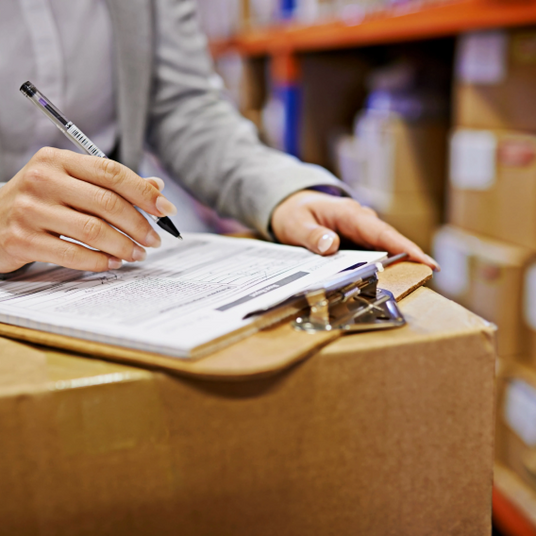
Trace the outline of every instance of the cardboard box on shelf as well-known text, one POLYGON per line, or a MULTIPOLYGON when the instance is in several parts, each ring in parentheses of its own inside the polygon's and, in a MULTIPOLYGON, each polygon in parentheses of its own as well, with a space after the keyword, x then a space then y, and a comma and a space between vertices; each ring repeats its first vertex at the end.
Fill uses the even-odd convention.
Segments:
POLYGON ((383 198, 378 208, 387 209, 390 203, 396 203, 396 194, 411 194, 438 208, 442 205, 446 171, 447 133, 446 125, 438 121, 411 122, 394 113, 364 112, 357 121, 356 137, 345 137, 341 139, 338 151, 339 165, 343 180, 353 188, 364 188, 383 192, 383 198))
POLYGON ((339 175, 349 185, 359 201, 377 211, 381 217, 426 250, 430 250, 432 236, 441 220, 445 175, 446 129, 442 123, 435 122, 413 123, 404 120, 395 114, 364 114, 359 121, 358 136, 342 136, 336 144, 339 175))
POLYGON ((533 95, 536 88, 536 29, 499 30, 471 33, 460 37, 457 45, 456 78, 454 90, 454 110, 455 124, 460 127, 492 129, 515 129, 529 131, 536 131, 536 101, 533 95))
POLYGON ((498 397, 496 455, 497 460, 505 466, 516 473, 526 485, 536 492, 536 372, 519 365, 507 367, 498 378, 498 397))
POLYGON ((393 331, 352 335, 333 342, 299 364, 273 372, 271 376, 233 381, 178 376, 74 356, 0 339, 0 481, 2 532, 19 536, 45 534, 184 535, 287 535, 308 534, 425 536, 430 534, 480 536, 490 534, 493 443, 494 346, 492 329, 478 317, 428 289, 421 288, 399 303, 409 325, 393 331))
POLYGON ((448 221, 461 228, 525 247, 536 249, 536 136, 510 131, 502 131, 458 129, 452 135, 450 146, 450 173, 448 201, 448 221))
POLYGON ((536 331, 536 274, 532 275, 536 268, 536 251, 497 241, 450 226, 443 226, 435 235, 432 253, 443 269, 434 278, 433 287, 444 295, 452 299, 497 325, 498 329, 498 353, 500 357, 536 362, 535 358, 530 356, 534 353, 532 340, 536 331))

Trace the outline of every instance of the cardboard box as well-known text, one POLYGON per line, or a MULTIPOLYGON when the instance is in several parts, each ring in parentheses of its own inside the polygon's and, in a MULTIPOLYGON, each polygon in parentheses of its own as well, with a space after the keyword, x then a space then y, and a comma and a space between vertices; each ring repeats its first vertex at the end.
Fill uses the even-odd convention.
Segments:
POLYGON ((518 475, 524 483, 536 492, 536 372, 519 365, 509 367, 498 377, 498 398, 496 456, 498 461, 518 475))
POLYGON ((456 72, 456 80, 454 90, 454 108, 455 124, 460 127, 491 129, 516 129, 528 131, 536 131, 536 101, 533 96, 536 86, 536 29, 525 29, 506 31, 499 30, 467 34, 459 38, 457 49, 456 72))
POLYGON ((536 314, 536 294, 536 281, 532 275, 536 267, 536 252, 466 232, 451 226, 443 226, 434 237, 433 254, 443 269, 434 278, 434 288, 444 295, 453 299, 498 326, 498 355, 504 358, 530 360, 532 339, 536 330, 536 320, 531 320, 536 314))
POLYGON ((511 131, 494 131, 463 129, 457 129, 451 139, 450 178, 448 208, 448 221, 463 229, 536 250, 536 136, 527 135, 511 131))
POLYGON ((301 363, 262 379, 232 382, 176 376, 38 349, 0 338, 0 516, 3 534, 30 535, 205 535, 262 536, 266 535, 411 536, 445 535, 490 536, 492 494, 494 347, 492 328, 476 316, 424 287, 400 302, 409 325, 397 330, 348 336, 337 340, 301 363))
POLYGON ((446 173, 447 131, 446 125, 439 121, 409 122, 395 113, 383 113, 375 111, 369 111, 362 114, 356 124, 356 137, 343 138, 338 152, 342 179, 355 189, 362 188, 383 192, 383 198, 377 200, 377 209, 387 210, 397 203, 397 195, 402 194, 409 194, 439 210, 442 204, 446 173))
POLYGON ((340 176, 350 187, 359 201, 372 208, 386 221, 425 250, 430 251, 432 237, 441 220, 444 192, 446 140, 446 127, 440 122, 411 123, 394 114, 364 113, 357 123, 357 136, 344 136, 339 139, 336 148, 340 176))

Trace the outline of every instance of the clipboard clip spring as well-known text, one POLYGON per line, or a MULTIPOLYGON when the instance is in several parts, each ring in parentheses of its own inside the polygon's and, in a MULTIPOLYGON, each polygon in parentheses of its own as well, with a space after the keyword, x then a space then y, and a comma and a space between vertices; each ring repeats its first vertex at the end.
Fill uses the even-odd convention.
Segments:
POLYGON ((297 330, 313 333, 336 330, 342 330, 346 332, 358 332, 387 329, 404 326, 405 321, 392 294, 388 291, 377 287, 378 278, 375 272, 373 275, 329 292, 324 289, 316 289, 308 292, 305 296, 309 310, 307 315, 300 316, 294 320, 293 327, 297 330))

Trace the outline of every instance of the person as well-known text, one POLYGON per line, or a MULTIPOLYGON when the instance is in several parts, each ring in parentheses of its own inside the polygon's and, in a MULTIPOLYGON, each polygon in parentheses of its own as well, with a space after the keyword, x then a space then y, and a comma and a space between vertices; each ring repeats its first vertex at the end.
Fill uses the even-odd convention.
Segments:
POLYGON ((345 186, 327 171, 261 145, 252 124, 241 117, 221 95, 218 79, 214 73, 205 38, 198 27, 194 0, 3 0, 0 7, 0 40, 3 52, 0 58, 0 180, 6 183, 0 190, 0 273, 8 273, 36 260, 81 270, 100 271, 118 268, 123 261, 143 261, 147 247, 158 247, 161 239, 134 205, 155 216, 171 216, 177 211, 161 192, 164 182, 158 178, 142 179, 136 172, 145 146, 158 155, 165 167, 200 201, 281 243, 302 246, 325 256, 337 252, 341 236, 367 248, 409 253, 412 259, 437 269, 437 264, 412 242, 349 196, 345 186), (120 162, 76 153, 55 127, 20 95, 17 88, 29 79, 107 154, 117 149, 120 162), (63 235, 85 243, 93 249, 60 239, 63 235))

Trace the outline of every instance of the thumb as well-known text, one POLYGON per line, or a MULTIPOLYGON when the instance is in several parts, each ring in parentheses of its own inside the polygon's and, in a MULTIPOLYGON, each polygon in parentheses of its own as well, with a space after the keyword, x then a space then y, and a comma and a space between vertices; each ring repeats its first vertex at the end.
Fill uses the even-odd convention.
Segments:
POLYGON ((319 224, 311 213, 307 212, 306 215, 302 213, 298 223, 291 229, 287 229, 288 243, 304 246, 311 251, 318 254, 325 255, 334 254, 339 249, 340 241, 339 236, 333 231, 319 224))
POLYGON ((160 191, 164 189, 165 184, 163 180, 161 178, 157 177, 143 177, 146 181, 150 183, 160 191))

